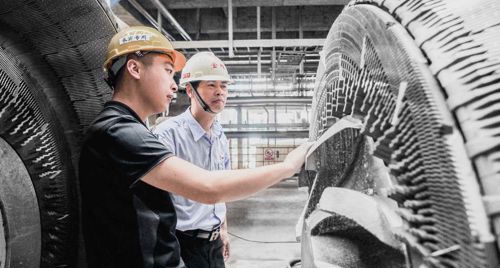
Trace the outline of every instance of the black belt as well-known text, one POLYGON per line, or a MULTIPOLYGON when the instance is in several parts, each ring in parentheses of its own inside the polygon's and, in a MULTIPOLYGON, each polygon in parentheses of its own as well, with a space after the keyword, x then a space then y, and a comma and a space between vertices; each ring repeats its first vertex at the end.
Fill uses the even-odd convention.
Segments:
POLYGON ((220 227, 216 227, 218 228, 211 230, 213 231, 208 231, 199 229, 183 231, 177 230, 180 232, 185 235, 192 237, 204 239, 208 239, 210 241, 214 241, 219 238, 220 234, 220 227))

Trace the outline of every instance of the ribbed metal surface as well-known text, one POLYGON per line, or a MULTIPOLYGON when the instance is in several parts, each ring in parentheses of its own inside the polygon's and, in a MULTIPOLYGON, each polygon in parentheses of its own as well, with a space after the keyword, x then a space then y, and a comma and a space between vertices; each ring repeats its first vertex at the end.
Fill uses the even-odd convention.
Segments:
POLYGON ((44 119, 48 116, 42 113, 25 82, 21 80, 22 75, 15 72, 11 67, 3 64, 4 60, 0 53, 0 108, 0 136, 4 139, 22 156, 29 156, 24 161, 30 176, 37 182, 34 186, 41 192, 45 193, 37 198, 44 201, 38 203, 47 205, 40 207, 41 220, 48 224, 43 227, 42 239, 45 252, 41 259, 42 266, 49 264, 64 265, 69 262, 65 258, 71 255, 67 252, 66 243, 68 236, 73 236, 70 223, 74 219, 68 216, 71 209, 68 205, 66 185, 59 183, 67 175, 63 167, 58 150, 58 144, 53 128, 57 127, 44 119))
MULTIPOLYGON (((324 70, 320 71, 315 102, 317 126, 311 125, 311 137, 315 138, 336 118, 352 115, 363 119, 365 127, 362 133, 376 140, 373 154, 384 160, 398 185, 388 192, 401 205, 400 214, 407 223, 407 228, 397 235, 423 257, 423 264, 434 267, 488 267, 485 245, 492 241, 477 182, 466 154, 475 161, 479 177, 485 182, 485 173, 491 186, 491 179, 499 170, 496 156, 499 145, 496 136, 500 120, 496 120, 498 97, 493 93, 499 89, 498 73, 500 69, 498 53, 500 34, 499 3, 487 0, 474 3, 459 1, 415 1, 354 1, 339 17, 330 31, 324 51, 324 70), (454 143, 460 131, 465 135, 466 145, 454 143), (463 165, 469 166, 470 174, 465 174, 463 165), (451 111, 455 113, 458 122, 454 121, 451 111)), ((486 192, 499 190, 485 188, 486 192)))
POLYGON ((82 128, 84 130, 93 119, 104 103, 110 96, 111 90, 102 81, 103 75, 101 68, 109 40, 116 30, 111 21, 107 5, 96 0, 86 1, 18 1, 17 5, 1 2, 0 8, 5 7, 6 12, 0 17, 1 27, 7 29, 15 29, 36 51, 42 55, 53 70, 56 76, 63 82, 66 92, 70 99, 79 101, 75 104, 75 109, 82 128), (83 94, 86 100, 81 100, 83 94), (70 79, 71 83, 64 83, 70 79))
MULTIPOLYGON (((103 80, 102 65, 109 40, 115 32, 115 26, 107 5, 98 0, 10 1, 0 1, 0 139, 5 140, 16 152, 23 161, 24 167, 28 172, 36 193, 40 214, 41 241, 33 241, 37 245, 42 257, 31 255, 21 245, 16 248, 9 248, 15 241, 15 237, 6 236, 7 249, 14 260, 26 259, 26 263, 6 263, 7 267, 24 267, 30 263, 39 262, 41 267, 77 267, 78 235, 78 205, 76 169, 80 143, 83 132, 101 109, 103 104, 110 96, 111 91, 103 80)), ((25 226, 22 213, 12 213, 3 222, 7 231, 14 225, 22 230, 25 226)), ((3 206, 14 206, 20 204, 9 204, 9 195, 21 195, 29 189, 19 187, 0 198, 3 206)), ((18 183, 17 178, 5 178, 13 184, 18 183)))
POLYGON ((336 134, 336 139, 331 139, 322 144, 315 152, 318 163, 315 164, 319 167, 317 175, 316 182, 310 190, 310 195, 307 208, 304 216, 306 218, 316 209, 316 205, 319 201, 324 190, 328 187, 330 187, 342 185, 346 178, 345 173, 353 167, 358 159, 359 154, 364 148, 365 143, 360 143, 357 139, 359 136, 359 130, 348 128, 336 134), (327 154, 328 158, 320 156, 326 156, 327 154))

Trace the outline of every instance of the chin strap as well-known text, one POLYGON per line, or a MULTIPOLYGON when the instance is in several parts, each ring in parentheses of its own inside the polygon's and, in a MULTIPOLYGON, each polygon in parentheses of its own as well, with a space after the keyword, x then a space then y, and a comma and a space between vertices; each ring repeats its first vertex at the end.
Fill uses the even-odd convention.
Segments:
POLYGON ((205 111, 212 114, 218 114, 214 112, 210 109, 210 108, 204 101, 201 97, 196 89, 190 84, 192 91, 196 94, 194 94, 199 103, 203 109, 205 111))

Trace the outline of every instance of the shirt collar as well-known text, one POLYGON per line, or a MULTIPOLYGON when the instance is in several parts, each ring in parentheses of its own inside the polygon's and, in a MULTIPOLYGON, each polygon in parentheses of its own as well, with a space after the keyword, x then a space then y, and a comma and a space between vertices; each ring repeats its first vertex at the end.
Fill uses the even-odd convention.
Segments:
MULTIPOLYGON (((189 107, 182 115, 184 119, 185 119, 188 126, 189 127, 195 141, 197 141, 207 133, 205 131, 198 122, 193 116, 190 111, 189 107)), ((212 125, 211 130, 212 130, 212 134, 218 137, 222 134, 222 127, 217 119, 216 119, 212 125)))
POLYGON ((132 116, 138 121, 142 124, 147 128, 147 126, 145 122, 140 118, 134 110, 122 102, 111 100, 105 103, 104 107, 112 107, 121 111, 122 113, 131 115, 132 116))

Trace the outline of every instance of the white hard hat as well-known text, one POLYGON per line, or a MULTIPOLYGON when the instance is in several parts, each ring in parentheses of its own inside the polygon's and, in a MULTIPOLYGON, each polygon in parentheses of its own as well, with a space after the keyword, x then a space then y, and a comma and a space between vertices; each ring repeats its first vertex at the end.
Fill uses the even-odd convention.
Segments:
POLYGON ((195 81, 225 81, 231 83, 232 81, 229 75, 225 65, 222 61, 211 52, 199 52, 191 57, 186 63, 184 68, 183 68, 180 80, 179 87, 185 87, 189 83, 195 81))

